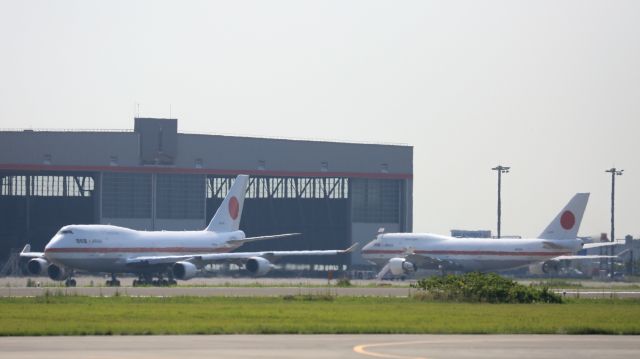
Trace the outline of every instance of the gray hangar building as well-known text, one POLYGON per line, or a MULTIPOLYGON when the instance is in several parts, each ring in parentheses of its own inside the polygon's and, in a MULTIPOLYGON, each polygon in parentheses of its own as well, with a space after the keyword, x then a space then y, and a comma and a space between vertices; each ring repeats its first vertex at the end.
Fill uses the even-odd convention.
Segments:
MULTIPOLYGON (((13 251, 31 242, 32 250, 41 251, 52 236, 64 225, 101 223, 117 225, 142 230, 197 230, 205 227, 226 194, 237 173, 251 176, 240 227, 249 236, 301 232, 301 237, 255 242, 244 245, 241 250, 343 249, 356 242, 365 243, 373 239, 381 226, 387 231, 412 231, 413 147, 404 145, 367 144, 178 133, 177 119, 135 118, 134 131, 58 131, 36 130, 0 131, 0 262, 5 261, 13 251)), ((351 265, 355 269, 365 264, 357 251, 349 256, 303 258, 293 258, 287 263, 351 265)))

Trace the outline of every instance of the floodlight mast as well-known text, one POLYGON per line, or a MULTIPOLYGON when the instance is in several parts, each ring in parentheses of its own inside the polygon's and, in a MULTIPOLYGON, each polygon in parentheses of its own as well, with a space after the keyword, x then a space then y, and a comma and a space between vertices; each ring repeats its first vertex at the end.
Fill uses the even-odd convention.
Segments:
POLYGON ((499 165, 491 169, 498 172, 498 200, 497 217, 498 215, 497 222, 497 238, 501 238, 501 175, 504 173, 509 173, 510 167, 499 165))
MULTIPOLYGON (((616 176, 620 176, 624 173, 624 169, 617 169, 614 167, 610 169, 604 171, 607 173, 611 173, 611 222, 610 241, 615 243, 615 180, 616 176)), ((610 272, 611 278, 613 278, 614 270, 614 262, 612 257, 610 260, 610 272)), ((610 246, 610 255, 613 256, 614 252, 614 246, 610 246)))

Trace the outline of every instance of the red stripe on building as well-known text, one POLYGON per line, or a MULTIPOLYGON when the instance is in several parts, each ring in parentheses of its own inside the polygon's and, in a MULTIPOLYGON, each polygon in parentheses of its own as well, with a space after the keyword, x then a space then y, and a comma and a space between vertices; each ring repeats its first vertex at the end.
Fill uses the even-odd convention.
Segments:
POLYGON ((29 171, 54 171, 79 172, 118 172, 141 173, 167 173, 190 174, 206 174, 235 176, 239 174, 245 174, 255 176, 296 177, 336 177, 357 178, 380 179, 412 179, 414 174, 406 173, 369 173, 347 172, 312 172, 290 171, 248 170, 201 169, 197 168, 187 168, 171 167, 151 166, 147 167, 143 166, 138 167, 130 166, 85 166, 63 165, 18 164, 0 164, 0 170, 29 171))

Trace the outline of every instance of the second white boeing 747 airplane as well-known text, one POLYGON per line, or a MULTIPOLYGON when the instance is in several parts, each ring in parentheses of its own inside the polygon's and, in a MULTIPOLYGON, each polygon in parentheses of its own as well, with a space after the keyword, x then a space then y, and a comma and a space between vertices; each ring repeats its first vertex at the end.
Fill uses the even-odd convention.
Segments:
POLYGON ((239 174, 225 198, 205 230, 199 231, 141 231, 110 225, 69 225, 60 229, 45 247, 44 252, 30 252, 30 245, 26 245, 22 252, 21 257, 30 259, 27 265, 28 271, 35 275, 46 273, 53 280, 65 281, 67 286, 76 286, 72 271, 77 270, 98 273, 110 273, 112 278, 106 284, 112 286, 119 286, 120 282, 116 278, 116 273, 133 273, 139 276, 133 285, 148 284, 176 284, 174 279, 187 280, 194 277, 198 271, 208 264, 215 263, 234 263, 243 265, 250 272, 255 275, 263 275, 273 268, 272 259, 283 256, 334 255, 350 252, 355 246, 342 250, 272 251, 254 252, 230 252, 247 242, 291 236, 296 234, 286 234, 246 238, 244 233, 239 227, 249 176, 239 174))
POLYGON ((616 258, 611 256, 580 256, 574 254, 584 247, 593 247, 610 245, 597 243, 584 245, 576 236, 589 198, 589 193, 577 193, 537 238, 524 239, 520 238, 458 238, 442 235, 427 233, 382 233, 374 240, 362 248, 362 257, 384 268, 378 275, 379 280, 389 272, 396 276, 408 274, 419 268, 426 269, 458 270, 465 271, 500 271, 540 263, 542 271, 546 273, 555 270, 560 260, 592 259, 601 258, 616 258))

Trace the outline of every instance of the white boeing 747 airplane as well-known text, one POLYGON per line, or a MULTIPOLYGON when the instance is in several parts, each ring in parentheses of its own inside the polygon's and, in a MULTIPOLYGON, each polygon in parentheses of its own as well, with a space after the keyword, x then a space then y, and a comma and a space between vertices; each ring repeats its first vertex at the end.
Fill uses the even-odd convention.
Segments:
POLYGON ((44 252, 31 252, 28 243, 21 253, 21 257, 30 259, 27 265, 29 273, 36 275, 46 272, 52 280, 64 281, 69 286, 76 286, 72 271, 79 270, 96 273, 111 273, 111 278, 106 285, 117 286, 121 283, 116 279, 116 273, 133 273, 139 276, 133 285, 148 284, 176 284, 174 279, 187 280, 194 277, 198 271, 208 264, 215 263, 234 263, 242 265, 254 275, 263 275, 273 268, 272 259, 283 256, 334 255, 350 252, 355 246, 342 250, 272 251, 254 252, 230 252, 245 243, 253 241, 278 238, 296 235, 298 233, 246 238, 239 227, 249 176, 239 175, 206 229, 199 231, 141 231, 110 225, 68 225, 59 230, 45 247, 44 252))
POLYGON ((609 256, 580 256, 574 254, 582 248, 610 245, 605 243, 584 244, 576 237, 589 197, 589 193, 577 193, 537 238, 528 239, 516 238, 458 238, 442 235, 426 233, 382 233, 374 240, 361 249, 363 258, 383 267, 377 277, 379 280, 389 272, 398 277, 421 269, 431 269, 473 271, 500 271, 540 263, 542 271, 546 273, 557 269, 560 260, 571 260, 605 258, 616 258, 609 256))

